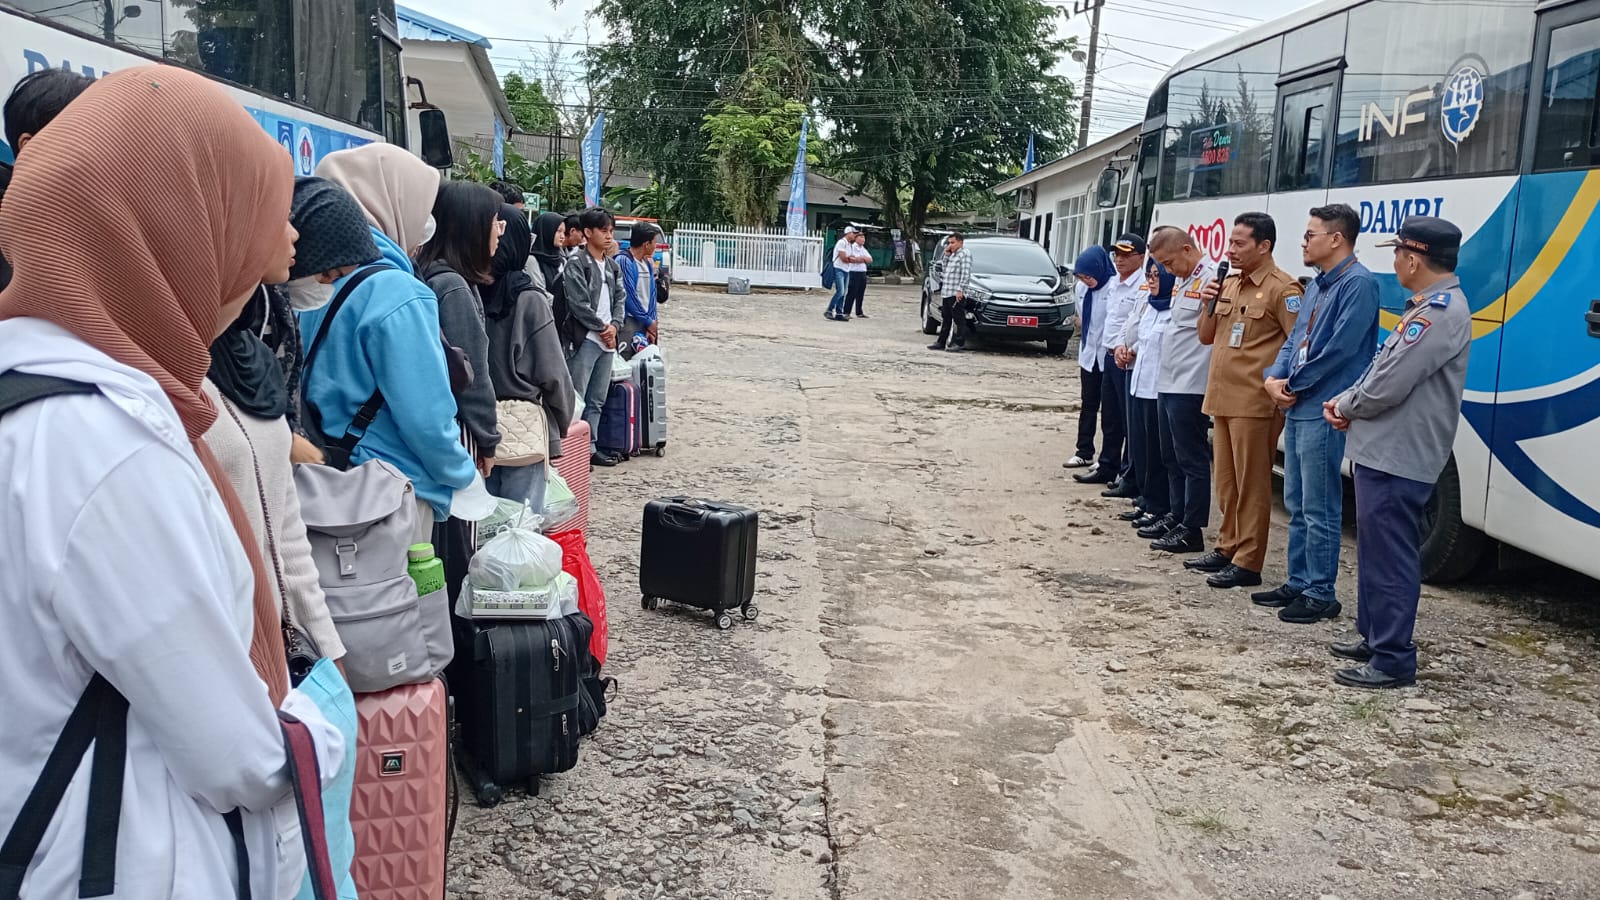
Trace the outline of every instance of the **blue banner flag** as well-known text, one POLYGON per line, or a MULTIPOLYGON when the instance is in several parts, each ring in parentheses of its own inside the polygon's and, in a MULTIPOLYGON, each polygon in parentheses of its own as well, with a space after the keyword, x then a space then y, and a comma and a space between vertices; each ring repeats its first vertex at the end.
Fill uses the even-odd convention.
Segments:
POLYGON ((505 154, 505 124, 495 115, 494 120, 494 139, 492 167, 495 175, 500 178, 504 178, 505 154))
POLYGON ((807 232, 806 167, 806 153, 809 119, 803 116, 796 157, 792 173, 786 219, 788 234, 792 236, 802 236, 807 232))
POLYGON ((597 116, 581 146, 581 165, 584 181, 584 190, 585 204, 590 207, 600 206, 601 190, 601 161, 605 115, 602 110, 597 116))
POLYGON ((1035 160, 1034 133, 1030 132, 1030 138, 1027 148, 1024 169, 1025 173, 1033 170, 1035 166, 1035 160))

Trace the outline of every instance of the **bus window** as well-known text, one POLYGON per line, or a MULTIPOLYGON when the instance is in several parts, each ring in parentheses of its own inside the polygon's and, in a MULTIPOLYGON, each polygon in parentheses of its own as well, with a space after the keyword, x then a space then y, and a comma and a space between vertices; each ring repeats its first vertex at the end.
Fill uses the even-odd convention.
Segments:
POLYGON ((166 0, 165 32, 166 44, 164 54, 169 60, 282 99, 296 100, 294 78, 294 23, 291 5, 282 3, 191 4, 166 0))
POLYGON ((1313 87, 1284 95, 1279 116, 1278 167, 1276 190, 1280 192, 1323 188, 1325 184, 1324 168, 1326 140, 1325 130, 1333 95, 1332 83, 1324 83, 1313 87))
POLYGON ((1135 233, 1143 235, 1148 233, 1156 200, 1156 190, 1160 164, 1161 132, 1155 131, 1141 135, 1135 174, 1136 182, 1133 188, 1132 207, 1129 228, 1135 233))
POLYGON ((1347 19, 1343 12, 1288 32, 1284 37, 1281 69, 1286 73, 1292 73, 1317 64, 1335 60, 1342 56, 1345 48, 1347 19))
POLYGON ((1266 192, 1282 39, 1274 38, 1176 75, 1169 81, 1161 201, 1266 192))
POLYGON ((1600 165, 1600 117, 1596 114, 1600 103, 1600 20, 1591 20, 1552 30, 1535 150, 1534 171, 1551 171, 1600 165))
POLYGON ((1515 170, 1529 81, 1529 50, 1533 42, 1536 0, 1500 0, 1492 5, 1473 0, 1434 0, 1421 4, 1396 0, 1375 0, 1349 11, 1349 32, 1338 119, 1333 182, 1337 187, 1441 177, 1491 174, 1515 170))
POLYGON ((98 39, 130 48, 154 57, 161 56, 163 49, 162 12, 157 3, 123 2, 66 2, 62 0, 6 0, 5 5, 31 14, 98 39))

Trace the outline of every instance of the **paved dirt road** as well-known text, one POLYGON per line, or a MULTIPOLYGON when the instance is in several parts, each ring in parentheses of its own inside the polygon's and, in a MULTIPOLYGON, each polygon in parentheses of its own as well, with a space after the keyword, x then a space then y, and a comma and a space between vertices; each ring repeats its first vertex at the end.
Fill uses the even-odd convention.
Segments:
MULTIPOLYGON (((1061 467, 1078 404, 1074 363, 1029 350, 934 355, 916 331, 915 289, 870 288, 867 321, 824 322, 819 298, 675 291, 662 325, 670 367, 671 438, 667 455, 596 472, 591 550, 610 594, 611 662, 622 693, 573 772, 548 779, 543 793, 481 812, 465 799, 449 885, 457 897, 736 898, 1060 898, 1152 900, 1191 898, 1600 898, 1600 768, 1595 583, 1563 573, 1528 574, 1471 590, 1426 589, 1419 638, 1425 672, 1419 688, 1373 696, 1332 686, 1324 643, 1352 620, 1312 628, 1284 625, 1238 592, 1213 592, 1113 519, 1122 507, 1068 481, 1061 467), (699 611, 639 608, 636 569, 642 503, 676 492, 742 502, 762 510, 758 622, 719 633, 699 611)), ((1266 577, 1282 577, 1281 509, 1266 577)), ((1344 595, 1353 614, 1353 547, 1346 545, 1344 595)))

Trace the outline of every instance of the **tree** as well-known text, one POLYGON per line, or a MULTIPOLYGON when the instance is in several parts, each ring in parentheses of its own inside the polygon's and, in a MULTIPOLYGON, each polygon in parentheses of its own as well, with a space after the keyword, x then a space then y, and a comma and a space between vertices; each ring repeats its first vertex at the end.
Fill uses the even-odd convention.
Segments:
POLYGON ((549 134, 558 126, 559 118, 556 108, 546 95, 543 84, 539 80, 526 78, 521 73, 513 72, 502 77, 502 88, 520 131, 531 134, 549 134))
POLYGON ((886 222, 919 237, 932 205, 984 189, 1016 172, 1033 133, 1038 157, 1049 159, 1074 136, 1075 89, 1067 79, 1051 73, 1076 41, 1052 38, 1055 10, 1039 0, 881 0, 871 3, 833 0, 828 48, 834 78, 820 89, 822 110, 837 127, 833 139, 838 167, 856 173, 859 187, 871 187, 882 197, 886 222))
POLYGON ((705 117, 702 129, 709 135, 708 150, 715 155, 720 188, 735 224, 757 226, 769 224, 774 214, 774 197, 783 178, 790 172, 797 151, 801 119, 807 114, 807 105, 791 98, 782 86, 790 74, 789 65, 780 55, 764 55, 739 79, 729 98, 717 102, 705 117))

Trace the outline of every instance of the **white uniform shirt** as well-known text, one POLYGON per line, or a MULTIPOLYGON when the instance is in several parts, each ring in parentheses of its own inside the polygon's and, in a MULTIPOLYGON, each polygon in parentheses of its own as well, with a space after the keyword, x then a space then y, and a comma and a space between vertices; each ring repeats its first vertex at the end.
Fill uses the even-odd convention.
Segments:
MULTIPOLYGON (((1151 400, 1157 399, 1161 366, 1162 344, 1166 332, 1171 326, 1171 310, 1159 310, 1149 304, 1147 299, 1138 315, 1130 315, 1124 327, 1119 345, 1127 347, 1136 354, 1130 382, 1130 393, 1137 398, 1151 400)), ((1140 297, 1147 297, 1146 293, 1140 293, 1140 297)))
POLYGON ((1198 324, 1204 304, 1202 293, 1205 286, 1215 279, 1216 265, 1203 258, 1190 274, 1178 280, 1174 287, 1170 326, 1164 334, 1159 389, 1161 393, 1204 395, 1206 391, 1212 347, 1201 343, 1198 337, 1198 324))
MULTIPOLYGON (((6 684, 5 731, 0 740, 0 821, 9 827, 91 674, 98 671, 129 700, 126 771, 118 839, 116 896, 122 900, 214 900, 236 896, 233 842, 221 811, 242 808, 253 896, 285 900, 298 892, 305 866, 294 799, 284 771, 286 758, 276 714, 247 656, 253 626, 251 569, 220 498, 197 458, 172 405, 151 377, 120 364, 52 323, 24 318, 0 322, 0 371, 13 369, 97 384, 102 393, 49 398, 20 408, 0 419, 0 483, 8 487, 8 502, 0 504, 0 539, 9 550, 7 576, 0 580, 0 683, 6 684)), ((90 769, 87 757, 72 781, 22 886, 26 897, 75 897, 80 876, 90 769)), ((311 727, 322 772, 330 779, 342 765, 344 741, 306 696, 292 690, 283 706, 311 727)))
POLYGON ((1104 328, 1100 347, 1103 353, 1112 350, 1121 343, 1121 334, 1130 316, 1147 303, 1146 278, 1142 265, 1126 278, 1118 277, 1097 296, 1097 308, 1104 309, 1104 328))
POLYGON ((838 264, 836 256, 836 266, 840 271, 865 273, 868 269, 868 264, 871 260, 871 253, 864 246, 855 244, 845 239, 841 239, 835 246, 836 251, 843 250, 850 262, 838 264))
MULTIPOLYGON (((1109 285, 1097 289, 1094 299, 1094 303, 1087 329, 1080 337, 1079 365, 1084 371, 1091 372, 1100 371, 1103 367, 1103 352, 1101 348, 1104 339, 1106 318, 1105 307, 1109 285)), ((1084 299, 1089 289, 1080 281, 1076 287, 1077 307, 1081 318, 1084 308, 1084 299)))

